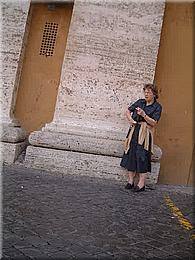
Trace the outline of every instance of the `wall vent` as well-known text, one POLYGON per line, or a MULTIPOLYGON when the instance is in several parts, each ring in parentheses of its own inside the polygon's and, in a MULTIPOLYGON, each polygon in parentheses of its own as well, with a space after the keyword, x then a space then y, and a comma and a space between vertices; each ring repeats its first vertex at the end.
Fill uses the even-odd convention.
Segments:
POLYGON ((43 55, 47 57, 49 56, 53 56, 54 49, 57 35, 58 28, 58 24, 53 22, 46 22, 45 25, 43 32, 41 45, 40 50, 40 55, 43 55))

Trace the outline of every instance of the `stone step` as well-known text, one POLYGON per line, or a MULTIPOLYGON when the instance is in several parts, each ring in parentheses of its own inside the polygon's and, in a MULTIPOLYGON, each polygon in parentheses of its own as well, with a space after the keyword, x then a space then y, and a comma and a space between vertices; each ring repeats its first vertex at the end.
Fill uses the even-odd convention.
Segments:
MULTIPOLYGON (((27 147, 24 165, 28 167, 54 172, 62 176, 66 174, 85 175, 92 177, 96 177, 100 178, 122 180, 126 180, 126 170, 121 167, 120 166, 121 157, 117 157, 79 152, 62 150, 58 149, 54 149, 43 147, 29 146, 27 147)), ((152 173, 148 174, 146 184, 153 184, 157 183, 159 174, 160 164, 159 162, 152 162, 152 173)))
MULTIPOLYGON (((104 134, 108 137, 104 138, 100 135, 97 139, 97 136, 90 136, 89 132, 83 132, 81 136, 81 134, 69 133, 42 131, 34 131, 29 137, 29 142, 32 146, 36 146, 63 150, 79 152, 88 154, 103 155, 118 157, 122 158, 124 152, 123 148, 124 140, 124 133, 123 138, 119 138, 119 133, 118 136, 108 136, 108 134, 104 134)), ((162 150, 156 145, 154 145, 154 153, 152 156, 152 161, 159 161, 162 155, 162 150)))

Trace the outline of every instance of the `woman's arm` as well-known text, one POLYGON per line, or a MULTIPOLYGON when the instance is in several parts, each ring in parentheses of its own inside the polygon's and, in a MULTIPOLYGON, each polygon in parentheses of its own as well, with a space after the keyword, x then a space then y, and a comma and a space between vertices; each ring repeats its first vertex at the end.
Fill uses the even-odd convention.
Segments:
POLYGON ((145 115, 143 117, 148 124, 154 127, 157 123, 157 121, 156 121, 150 117, 145 113, 145 115))
POLYGON ((157 121, 156 121, 147 115, 144 110, 138 107, 135 109, 137 110, 137 114, 141 115, 149 125, 154 126, 157 124, 157 121))
POLYGON ((129 123, 132 125, 132 124, 136 124, 137 122, 134 120, 133 119, 131 115, 131 113, 128 109, 125 114, 127 118, 129 123))

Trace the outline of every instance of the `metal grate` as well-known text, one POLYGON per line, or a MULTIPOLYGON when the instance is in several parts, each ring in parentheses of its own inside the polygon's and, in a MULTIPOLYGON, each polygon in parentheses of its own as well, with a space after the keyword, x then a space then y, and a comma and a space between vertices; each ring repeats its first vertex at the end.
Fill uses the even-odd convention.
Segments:
POLYGON ((49 56, 53 56, 54 49, 57 35, 58 25, 57 23, 50 22, 46 22, 45 25, 43 32, 42 40, 40 50, 40 55, 43 55, 47 57, 49 56))

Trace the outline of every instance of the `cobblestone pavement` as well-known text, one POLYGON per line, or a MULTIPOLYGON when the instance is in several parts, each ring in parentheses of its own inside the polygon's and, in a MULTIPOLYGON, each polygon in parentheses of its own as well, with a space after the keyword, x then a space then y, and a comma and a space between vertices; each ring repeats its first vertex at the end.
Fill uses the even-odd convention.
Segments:
POLYGON ((193 247, 192 230, 186 230, 173 214, 165 201, 165 196, 168 195, 187 220, 192 221, 193 208, 192 203, 193 195, 191 189, 180 186, 157 185, 153 190, 148 188, 144 193, 135 193, 124 189, 124 184, 116 181, 85 177, 78 177, 70 175, 62 177, 47 172, 24 168, 20 165, 13 165, 3 167, 3 201, 3 236, 2 251, 3 259, 103 259, 122 259, 193 259, 193 247))

